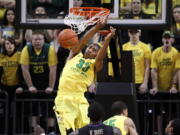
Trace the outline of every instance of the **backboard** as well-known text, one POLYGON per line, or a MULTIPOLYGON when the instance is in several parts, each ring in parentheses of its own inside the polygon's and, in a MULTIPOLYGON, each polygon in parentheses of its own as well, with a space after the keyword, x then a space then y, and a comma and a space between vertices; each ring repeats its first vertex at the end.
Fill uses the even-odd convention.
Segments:
MULTIPOLYGON (((110 3, 101 3, 101 0, 90 0, 92 1, 86 0, 81 0, 84 2, 79 6, 89 6, 110 8, 111 12, 109 16, 108 23, 109 25, 113 25, 125 28, 130 28, 128 27, 137 28, 143 28, 141 27, 148 28, 160 28, 169 26, 170 22, 171 13, 171 9, 172 5, 170 0, 153 0, 155 1, 156 13, 151 17, 143 19, 143 18, 134 19, 129 17, 127 13, 122 13, 121 10, 122 9, 121 4, 121 0, 110 0, 110 3)), ((32 1, 36 1, 34 0, 17 0, 16 9, 17 9, 16 20, 17 25, 24 28, 55 28, 62 27, 64 24, 63 18, 64 20, 65 15, 67 15, 70 8, 73 7, 76 0, 68 0, 64 5, 63 11, 61 6, 59 6, 59 12, 54 14, 50 14, 47 18, 42 18, 38 17, 34 18, 33 15, 34 10, 32 1)))

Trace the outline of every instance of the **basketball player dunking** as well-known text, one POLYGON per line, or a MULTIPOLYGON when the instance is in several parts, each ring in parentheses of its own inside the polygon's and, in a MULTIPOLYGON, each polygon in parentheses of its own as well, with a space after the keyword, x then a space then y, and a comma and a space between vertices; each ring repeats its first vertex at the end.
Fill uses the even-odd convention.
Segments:
POLYGON ((101 70, 103 65, 103 59, 105 58, 107 51, 108 46, 111 39, 115 34, 115 29, 111 27, 110 29, 110 33, 105 37, 105 40, 102 47, 101 48, 95 43, 88 46, 83 55, 80 51, 82 50, 82 49, 87 43, 90 38, 99 30, 103 27, 104 27, 107 21, 107 17, 105 18, 101 18, 97 24, 93 27, 79 40, 79 44, 78 46, 74 46, 70 51, 67 61, 60 78, 59 82, 59 86, 57 95, 55 99, 55 104, 54 108, 56 115, 58 123, 59 128, 62 135, 67 135, 66 131, 71 129, 76 130, 74 129, 80 128, 89 123, 89 119, 87 115, 88 106, 89 106, 87 101, 85 97, 84 96, 84 92, 87 91, 87 87, 93 82, 95 73, 101 70))

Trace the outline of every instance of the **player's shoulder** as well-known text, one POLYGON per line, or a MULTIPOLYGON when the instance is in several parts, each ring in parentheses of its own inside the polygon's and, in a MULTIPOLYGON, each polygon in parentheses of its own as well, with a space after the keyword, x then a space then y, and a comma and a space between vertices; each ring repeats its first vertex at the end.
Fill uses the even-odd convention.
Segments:
POLYGON ((125 122, 126 125, 132 125, 134 123, 132 119, 128 117, 126 117, 125 122))

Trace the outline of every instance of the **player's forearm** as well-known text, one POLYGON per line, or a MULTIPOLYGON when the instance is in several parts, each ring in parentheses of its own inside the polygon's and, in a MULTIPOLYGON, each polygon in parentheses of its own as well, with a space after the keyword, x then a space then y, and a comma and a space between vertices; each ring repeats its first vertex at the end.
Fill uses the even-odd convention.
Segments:
POLYGON ((148 83, 150 70, 149 65, 147 65, 145 69, 145 71, 143 83, 147 85, 148 83))
POLYGON ((91 28, 80 40, 80 48, 83 48, 94 35, 98 30, 102 28, 102 26, 100 25, 95 25, 95 27, 91 28))
POLYGON ((137 131, 135 131, 137 130, 131 127, 129 127, 129 134, 132 135, 138 135, 137 131))
POLYGON ((112 37, 108 37, 105 41, 98 53, 98 55, 96 57, 96 61, 103 61, 103 60, 106 56, 109 43, 112 37))
POLYGON ((28 71, 23 71, 23 76, 26 83, 28 87, 34 86, 33 85, 30 74, 28 71))
POLYGON ((157 88, 158 87, 157 82, 157 70, 156 69, 152 69, 151 72, 152 80, 153 88, 157 88))
POLYGON ((177 88, 178 78, 178 71, 176 71, 173 73, 172 86, 172 87, 177 88))
POLYGON ((28 87, 34 86, 33 85, 30 74, 29 70, 29 66, 27 65, 21 65, 23 76, 24 79, 28 87))
POLYGON ((49 87, 54 88, 56 77, 56 72, 57 66, 52 66, 50 67, 49 78, 49 87))

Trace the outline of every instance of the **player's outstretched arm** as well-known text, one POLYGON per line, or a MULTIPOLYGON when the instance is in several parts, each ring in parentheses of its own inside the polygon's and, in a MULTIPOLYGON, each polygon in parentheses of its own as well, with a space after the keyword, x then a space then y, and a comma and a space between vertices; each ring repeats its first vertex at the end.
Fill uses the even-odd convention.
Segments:
POLYGON ((73 48, 72 47, 71 53, 72 51, 73 55, 75 55, 81 51, 84 46, 86 46, 90 38, 92 38, 97 31, 104 27, 107 22, 108 16, 104 18, 101 18, 97 24, 84 34, 84 35, 79 41, 79 45, 73 48))
POLYGON ((110 27, 110 32, 105 38, 105 40, 96 57, 95 69, 97 73, 98 72, 102 69, 103 64, 103 60, 106 56, 108 46, 111 39, 115 34, 116 29, 112 27, 110 27))

